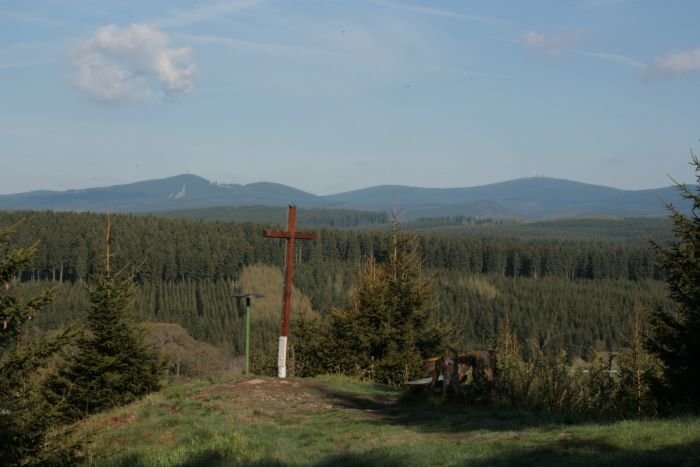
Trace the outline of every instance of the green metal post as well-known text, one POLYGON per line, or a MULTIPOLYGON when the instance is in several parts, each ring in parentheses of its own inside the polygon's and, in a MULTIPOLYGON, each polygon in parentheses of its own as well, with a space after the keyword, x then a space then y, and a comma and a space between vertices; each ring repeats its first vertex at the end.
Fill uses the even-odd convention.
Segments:
POLYGON ((249 295, 246 299, 246 324, 245 347, 245 372, 247 376, 249 373, 249 354, 250 332, 250 298, 249 295))

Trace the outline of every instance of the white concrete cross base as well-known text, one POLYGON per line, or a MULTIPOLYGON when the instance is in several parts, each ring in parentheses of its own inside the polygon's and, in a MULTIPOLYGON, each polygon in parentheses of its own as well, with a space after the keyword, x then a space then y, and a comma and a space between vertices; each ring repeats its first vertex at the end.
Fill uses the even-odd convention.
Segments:
POLYGON ((287 343, 287 336, 280 336, 279 340, 278 361, 278 378, 286 378, 286 365, 287 343))

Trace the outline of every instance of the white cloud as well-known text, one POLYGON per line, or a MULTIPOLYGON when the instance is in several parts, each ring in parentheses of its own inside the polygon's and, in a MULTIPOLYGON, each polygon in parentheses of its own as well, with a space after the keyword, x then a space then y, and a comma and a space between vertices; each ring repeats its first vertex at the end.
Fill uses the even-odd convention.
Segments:
POLYGON ((648 71, 651 76, 673 76, 700 71, 700 48, 685 52, 676 53, 657 58, 653 66, 650 67, 648 71))
POLYGON ((77 86, 97 100, 112 101, 145 97, 154 95, 186 93, 191 90, 197 69, 191 58, 191 51, 190 47, 178 48, 168 48, 169 37, 154 26, 139 24, 133 24, 122 29, 115 25, 110 25, 98 28, 92 37, 78 45, 74 59, 74 65, 77 71, 75 82, 77 86))
POLYGON ((556 35, 546 35, 533 31, 529 31, 521 36, 521 43, 527 47, 539 50, 551 56, 560 56, 566 49, 579 42, 581 35, 578 33, 572 32, 556 35))

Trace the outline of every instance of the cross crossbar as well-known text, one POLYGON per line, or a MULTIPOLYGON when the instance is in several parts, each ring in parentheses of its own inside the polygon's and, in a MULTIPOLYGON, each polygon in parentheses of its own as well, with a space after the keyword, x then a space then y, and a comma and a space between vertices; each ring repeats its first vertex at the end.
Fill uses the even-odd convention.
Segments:
MULTIPOLYGON (((273 238, 281 238, 290 239, 290 231, 272 230, 266 230, 262 232, 264 237, 273 238)), ((317 233, 299 232, 294 232, 294 238, 298 240, 315 240, 317 237, 317 233)))

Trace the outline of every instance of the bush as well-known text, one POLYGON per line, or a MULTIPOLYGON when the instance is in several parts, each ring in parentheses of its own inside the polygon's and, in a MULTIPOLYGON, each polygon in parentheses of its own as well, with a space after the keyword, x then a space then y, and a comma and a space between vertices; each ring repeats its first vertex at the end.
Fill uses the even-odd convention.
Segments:
POLYGON ((588 419, 642 417, 656 413, 656 403, 651 392, 651 383, 658 370, 656 358, 644 349, 643 307, 635 305, 635 322, 629 349, 619 355, 599 355, 591 365, 575 369, 569 365, 565 354, 548 354, 540 348, 530 349, 526 356, 524 344, 518 340, 510 328, 507 318, 499 331, 498 344, 498 374, 496 386, 499 403, 518 408, 570 415, 588 419))

